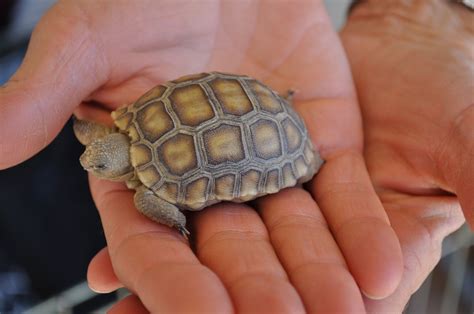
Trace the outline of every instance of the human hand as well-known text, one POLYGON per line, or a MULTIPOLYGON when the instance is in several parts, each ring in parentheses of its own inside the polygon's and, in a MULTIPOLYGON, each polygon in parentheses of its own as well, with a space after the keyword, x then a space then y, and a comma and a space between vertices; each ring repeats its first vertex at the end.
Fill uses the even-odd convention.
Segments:
POLYGON ((240 2, 115 1, 112 5, 105 1, 63 1, 56 5, 44 18, 35 31, 24 63, 9 83, 0 92, 0 127, 2 134, 0 166, 6 167, 26 159, 50 142, 79 103, 86 101, 77 112, 101 120, 109 119, 105 111, 134 100, 153 85, 188 73, 215 70, 247 74, 258 78, 279 91, 297 88, 296 107, 305 120, 315 145, 326 162, 311 187, 312 195, 298 187, 256 201, 261 217, 247 205, 221 204, 194 215, 194 251, 171 229, 149 221, 133 208, 131 193, 122 185, 91 178, 91 189, 101 216, 108 245, 108 253, 101 253, 91 265, 89 280, 96 290, 110 290, 94 283, 101 274, 92 270, 110 255, 113 269, 120 281, 137 295, 126 306, 144 306, 151 311, 170 310, 218 311, 272 309, 298 311, 364 311, 359 287, 372 297, 385 297, 397 287, 402 270, 399 243, 373 190, 362 159, 362 129, 349 70, 339 42, 320 1, 308 1, 296 6, 289 2, 240 2), (20 137, 29 139, 22 148, 15 145, 20 137))
POLYGON ((472 227, 474 222, 474 170, 472 166, 474 149, 474 105, 473 85, 474 69, 472 65, 474 28, 472 22, 472 13, 461 6, 442 1, 410 1, 402 3, 398 1, 366 1, 355 8, 341 34, 351 65, 359 96, 359 100, 363 115, 365 142, 365 155, 370 174, 392 224, 400 240, 404 257, 405 270, 401 284, 394 295, 382 301, 367 301, 367 309, 374 312, 401 311, 410 297, 418 288, 439 260, 442 240, 464 222, 461 207, 472 227))

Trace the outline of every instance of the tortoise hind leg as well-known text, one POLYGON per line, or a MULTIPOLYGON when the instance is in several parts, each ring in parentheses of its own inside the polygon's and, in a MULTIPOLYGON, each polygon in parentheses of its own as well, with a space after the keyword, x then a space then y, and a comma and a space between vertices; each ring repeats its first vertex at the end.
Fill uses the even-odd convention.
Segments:
POLYGON ((73 118, 73 126, 74 134, 81 144, 86 145, 90 143, 94 140, 105 136, 112 133, 117 131, 113 128, 105 125, 90 121, 77 119, 74 115, 73 118))
POLYGON ((153 220, 171 227, 177 228, 186 239, 190 233, 185 227, 186 223, 186 218, 182 212, 174 205, 165 201, 157 196, 150 190, 144 186, 140 186, 136 191, 134 201, 137 208, 141 213, 153 220))
POLYGON ((289 89, 286 94, 283 98, 291 105, 295 104, 294 103, 293 100, 294 98, 295 90, 291 89, 289 89))

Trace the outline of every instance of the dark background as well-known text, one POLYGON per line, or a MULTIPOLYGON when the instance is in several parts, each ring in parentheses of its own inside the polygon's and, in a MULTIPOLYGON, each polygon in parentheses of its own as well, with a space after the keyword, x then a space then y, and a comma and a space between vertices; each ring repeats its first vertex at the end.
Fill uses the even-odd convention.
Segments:
POLYGON ((30 278, 34 289, 41 298, 47 297, 79 281, 84 279, 88 261, 99 249, 105 245, 100 222, 89 192, 86 174, 79 164, 78 158, 83 148, 75 139, 69 122, 53 143, 36 156, 22 164, 0 172, 0 248, 11 262, 3 265, 14 264, 24 269, 30 278))
MULTIPOLYGON (((90 196, 86 172, 81 168, 78 159, 84 147, 74 138, 70 120, 57 138, 44 150, 29 160, 12 168, 0 171, 0 312, 17 311, 31 304, 49 297, 85 279, 88 264, 90 260, 105 244, 104 238, 98 214, 90 196)), ((3 84, 18 66, 26 50, 30 33, 21 33, 14 37, 10 36, 9 25, 14 27, 14 17, 20 5, 18 1, 0 0, 0 84, 3 84)))

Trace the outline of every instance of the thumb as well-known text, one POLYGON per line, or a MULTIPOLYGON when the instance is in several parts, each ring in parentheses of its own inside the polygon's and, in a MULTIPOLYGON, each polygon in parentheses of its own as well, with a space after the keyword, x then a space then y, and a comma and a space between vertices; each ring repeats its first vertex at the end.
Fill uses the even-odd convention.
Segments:
POLYGON ((105 81, 105 62, 101 62, 100 53, 89 30, 83 13, 69 5, 55 5, 42 19, 34 30, 26 55, 21 66, 11 79, 5 85, 0 88, 0 169, 8 168, 25 160, 39 151, 51 142, 68 119, 75 107, 105 81))

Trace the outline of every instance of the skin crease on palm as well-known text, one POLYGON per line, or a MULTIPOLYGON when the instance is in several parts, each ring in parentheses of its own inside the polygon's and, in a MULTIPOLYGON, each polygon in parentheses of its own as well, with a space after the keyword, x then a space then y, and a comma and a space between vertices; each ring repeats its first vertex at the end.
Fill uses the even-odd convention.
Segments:
MULTIPOLYGON (((23 65, 8 84, 0 90, 0 167, 5 168, 26 159, 51 141, 79 103, 78 115, 108 121, 106 110, 131 102, 157 83, 189 73, 215 69, 253 75, 282 93, 289 88, 297 89, 296 107, 306 121, 314 142, 327 162, 311 186, 312 195, 299 188, 288 189, 279 194, 263 198, 256 203, 260 215, 245 205, 227 204, 214 206, 192 217, 196 244, 193 252, 174 231, 145 219, 133 208, 132 193, 121 185, 91 178, 91 189, 101 216, 109 248, 101 251, 91 263, 88 276, 91 287, 106 292, 125 285, 137 295, 118 303, 113 311, 118 313, 142 310, 159 311, 212 310, 218 312, 276 310, 291 312, 357 312, 384 309, 399 311, 439 258, 440 241, 463 222, 459 204, 453 196, 439 195, 440 189, 455 192, 466 187, 456 177, 439 181, 423 172, 414 184, 398 181, 396 186, 387 185, 383 178, 392 178, 386 167, 376 167, 377 150, 370 137, 371 117, 363 106, 368 161, 385 206, 385 212, 373 191, 362 158, 362 126, 347 61, 320 1, 303 1, 298 5, 281 1, 212 1, 200 2, 160 1, 115 1, 113 7, 106 1, 62 1, 45 16, 36 29, 23 65), (375 297, 385 297, 398 287, 394 294, 381 302, 362 298, 358 287, 375 297), (388 224, 387 214, 402 246, 405 265, 401 285, 402 259, 398 240, 388 224), (24 146, 18 146, 18 138, 28 138, 24 146)), ((350 39, 362 35, 366 26, 351 34, 349 25, 342 35, 350 54, 350 39)), ((359 79, 356 57, 368 52, 353 45, 354 55, 350 56, 355 78, 359 79)), ((451 168, 456 156, 446 153, 446 160, 451 168)), ((364 102, 364 88, 357 81, 357 86, 364 102)), ((420 46, 421 52, 429 52, 429 43, 420 46)), ((423 169, 437 169, 426 160, 423 169)), ((376 33, 372 42, 367 38, 367 48, 378 40, 376 33)), ((378 93, 370 92, 365 97, 371 98, 378 93)), ((395 64, 386 65, 392 73, 395 64)))

